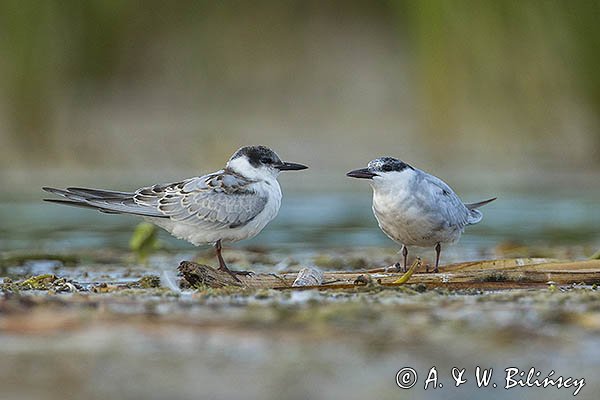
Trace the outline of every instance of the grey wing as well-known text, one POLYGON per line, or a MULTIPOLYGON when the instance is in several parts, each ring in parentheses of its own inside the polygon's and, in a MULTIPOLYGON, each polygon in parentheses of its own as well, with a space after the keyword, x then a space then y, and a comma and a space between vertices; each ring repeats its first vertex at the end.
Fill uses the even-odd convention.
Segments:
POLYGON ((155 208, 163 215, 175 221, 185 222, 194 225, 200 225, 217 229, 226 227, 233 228, 245 225, 256 217, 264 208, 267 202, 267 197, 258 194, 250 187, 253 182, 231 172, 221 171, 213 174, 189 179, 184 181, 168 185, 158 185, 138 190, 134 197, 136 203, 155 208))
POLYGON ((432 202, 444 219, 452 224, 462 227, 466 225, 477 223, 481 218, 477 219, 477 215, 468 209, 452 189, 442 180, 434 176, 424 173, 423 178, 429 188, 430 195, 432 196, 432 202))

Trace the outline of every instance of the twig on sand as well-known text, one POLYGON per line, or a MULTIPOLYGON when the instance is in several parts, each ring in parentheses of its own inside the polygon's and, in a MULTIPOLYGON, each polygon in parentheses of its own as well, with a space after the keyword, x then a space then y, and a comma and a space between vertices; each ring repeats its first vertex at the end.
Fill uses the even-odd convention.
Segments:
POLYGON ((248 276, 239 276, 240 282, 236 282, 227 274, 207 266, 190 262, 182 262, 178 268, 185 284, 192 287, 204 286, 211 287, 237 286, 249 288, 264 288, 298 290, 314 288, 321 289, 332 289, 351 288, 372 282, 385 286, 396 286, 404 284, 421 284, 427 287, 443 287, 451 289, 471 288, 485 290, 495 290, 547 286, 549 282, 559 285, 563 285, 583 283, 591 285, 600 283, 600 260, 562 261, 542 259, 521 258, 517 259, 491 260, 453 264, 442 267, 440 273, 423 273, 413 274, 421 265, 420 260, 416 260, 406 273, 386 272, 385 268, 364 271, 340 271, 324 272, 321 285, 293 287, 293 282, 298 278, 298 273, 258 273, 248 276))

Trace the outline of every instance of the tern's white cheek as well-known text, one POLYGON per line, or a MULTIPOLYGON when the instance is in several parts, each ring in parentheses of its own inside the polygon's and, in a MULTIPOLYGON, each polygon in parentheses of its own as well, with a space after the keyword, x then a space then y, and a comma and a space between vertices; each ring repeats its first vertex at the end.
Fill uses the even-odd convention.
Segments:
POLYGON ((384 179, 381 176, 377 175, 376 175, 369 180, 370 185, 374 188, 377 188, 381 186, 381 185, 385 183, 384 179))
POLYGON ((272 175, 275 179, 276 178, 280 175, 281 171, 279 169, 271 167, 268 168, 268 173, 272 175))
POLYGON ((383 179, 387 185, 405 185, 410 182, 414 175, 411 170, 404 169, 406 170, 388 172, 384 174, 383 179))
POLYGON ((397 172, 379 172, 379 174, 378 175, 373 177, 372 180, 373 184, 377 186, 386 186, 394 183, 398 181, 399 177, 397 172))
POLYGON ((388 194, 396 196, 408 191, 411 186, 411 181, 413 174, 402 171, 392 171, 390 172, 380 172, 378 176, 374 177, 371 181, 371 185, 375 191, 381 194, 388 194))
POLYGON ((249 179, 256 180, 261 180, 269 178, 276 178, 279 171, 274 168, 272 168, 262 165, 258 167, 254 167, 245 157, 239 157, 229 161, 227 167, 236 172, 249 179))
POLYGON ((255 170, 256 169, 252 166, 251 166, 247 159, 244 157, 239 157, 232 160, 231 160, 227 163, 227 167, 234 171, 239 173, 243 173, 255 170))

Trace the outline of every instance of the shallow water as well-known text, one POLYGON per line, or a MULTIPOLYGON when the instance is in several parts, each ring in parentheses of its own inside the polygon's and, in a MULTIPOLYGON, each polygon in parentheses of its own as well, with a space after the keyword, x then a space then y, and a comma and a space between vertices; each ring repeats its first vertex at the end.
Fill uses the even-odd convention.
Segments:
MULTIPOLYGON (((471 260, 490 255, 490 249, 502 243, 513 242, 528 246, 576 245, 585 247, 587 252, 600 247, 600 230, 599 193, 591 189, 586 192, 555 194, 542 193, 536 194, 508 193, 501 194, 498 200, 482 209, 485 219, 479 224, 468 228, 458 244, 444 250, 444 254, 454 259, 471 260)), ((355 193, 313 194, 286 194, 279 216, 258 236, 234 246, 259 246, 270 250, 277 249, 293 253, 314 249, 360 247, 398 247, 380 231, 370 209, 370 192, 355 193)), ((140 220, 135 217, 108 215, 84 209, 61 206, 30 200, 23 202, 0 202, 0 251, 17 250, 65 251, 100 248, 126 249, 133 229, 140 220)), ((174 238, 161 230, 160 238, 166 249, 180 250, 193 249, 192 245, 174 238)), ((474 200, 480 197, 466 194, 465 199, 474 200)), ((430 249, 415 250, 426 254, 430 249)))

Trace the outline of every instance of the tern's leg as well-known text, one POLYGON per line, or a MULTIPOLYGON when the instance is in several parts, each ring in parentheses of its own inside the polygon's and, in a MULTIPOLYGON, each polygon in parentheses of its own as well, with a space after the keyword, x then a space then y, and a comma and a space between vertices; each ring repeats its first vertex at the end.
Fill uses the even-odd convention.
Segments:
POLYGON ((233 271, 228 268, 222 256, 222 249, 221 240, 218 240, 215 244, 215 248, 218 260, 219 260, 219 270, 226 272, 232 276, 236 281, 240 282, 236 275, 250 275, 254 273, 250 271, 233 271))
POLYGON ((404 244, 402 250, 402 251, 404 262, 403 271, 406 272, 407 270, 407 260, 408 250, 406 246, 404 244))
POLYGON ((236 281, 240 282, 238 278, 235 275, 227 266, 222 256, 222 249, 221 240, 218 240, 215 244, 215 248, 217 256, 219 263, 219 270, 222 271, 226 272, 233 277, 236 281))
POLYGON ((438 269, 440 256, 441 251, 441 247, 440 243, 437 243, 435 247, 436 255, 436 260, 435 264, 434 273, 438 273, 439 271, 439 267, 438 269))

